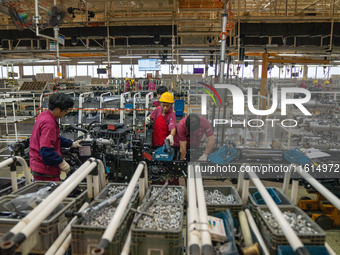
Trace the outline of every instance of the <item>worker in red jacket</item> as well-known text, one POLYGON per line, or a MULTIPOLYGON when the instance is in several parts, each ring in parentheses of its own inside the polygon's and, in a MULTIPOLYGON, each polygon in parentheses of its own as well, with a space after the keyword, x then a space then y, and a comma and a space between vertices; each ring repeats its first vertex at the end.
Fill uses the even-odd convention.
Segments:
POLYGON ((67 95, 62 93, 56 93, 51 95, 49 99, 48 110, 40 114, 37 118, 30 139, 29 153, 31 170, 34 180, 49 181, 59 181, 61 171, 66 172, 66 173, 70 170, 70 166, 62 157, 61 147, 81 147, 80 141, 73 142, 72 140, 64 138, 60 135, 59 125, 57 121, 60 118, 64 117, 67 113, 69 109, 73 107, 73 99, 67 95))
POLYGON ((208 157, 212 150, 214 146, 215 142, 215 138, 212 127, 208 120, 202 116, 195 114, 190 114, 189 116, 185 117, 177 124, 176 131, 176 135, 174 138, 174 146, 180 146, 180 160, 184 160, 186 157, 187 149, 188 147, 193 148, 199 148, 200 142, 204 135, 208 138, 208 142, 204 152, 198 160, 201 161, 207 161, 208 157))
POLYGON ((146 120, 146 124, 148 124, 152 121, 154 121, 153 136, 153 146, 159 147, 164 145, 164 139, 169 139, 171 147, 174 143, 174 136, 176 133, 176 116, 173 110, 172 106, 174 102, 174 97, 170 92, 166 92, 161 95, 160 100, 160 106, 156 108, 146 120))

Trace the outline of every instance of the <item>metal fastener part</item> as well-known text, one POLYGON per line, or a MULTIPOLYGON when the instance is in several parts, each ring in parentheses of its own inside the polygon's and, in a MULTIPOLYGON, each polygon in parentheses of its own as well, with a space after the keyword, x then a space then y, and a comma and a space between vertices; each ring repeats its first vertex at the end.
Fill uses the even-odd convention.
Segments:
POLYGON ((89 220, 83 222, 83 225, 85 225, 97 227, 107 227, 114 214, 116 210, 116 208, 114 207, 107 207, 92 214, 89 220))
MULTIPOLYGON (((184 200, 184 198, 183 189, 175 187, 167 187, 164 191, 156 200, 156 202, 168 203, 177 204, 182 204, 184 200)), ((151 196, 154 196, 160 189, 161 188, 155 187, 154 186, 151 192, 151 196)))
POLYGON ((218 205, 231 204, 236 204, 235 197, 233 194, 230 194, 226 196, 223 194, 218 190, 210 191, 206 190, 204 191, 206 204, 213 205, 218 205))
POLYGON ((136 228, 151 230, 164 231, 169 230, 173 231, 179 229, 179 223, 180 223, 182 219, 181 218, 180 208, 182 208, 178 205, 155 205, 149 208, 148 207, 147 213, 153 215, 152 219, 146 215, 143 216, 139 221, 136 228))
MULTIPOLYGON (((303 216, 292 211, 285 211, 287 212, 283 212, 283 215, 291 227, 295 232, 299 234, 304 235, 318 234, 318 231, 312 228, 312 224, 306 220, 303 216)), ((264 217, 272 228, 276 231, 276 234, 283 234, 283 233, 278 223, 274 217, 272 216, 271 212, 265 211, 261 211, 264 217)))

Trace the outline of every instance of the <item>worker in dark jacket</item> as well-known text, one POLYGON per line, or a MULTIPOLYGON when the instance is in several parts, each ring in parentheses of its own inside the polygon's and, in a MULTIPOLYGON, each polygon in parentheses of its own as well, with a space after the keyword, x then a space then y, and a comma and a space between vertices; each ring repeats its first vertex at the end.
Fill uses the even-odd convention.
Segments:
POLYGON ((61 147, 81 147, 80 141, 73 142, 73 141, 60 136, 59 126, 57 120, 65 116, 69 109, 73 107, 73 99, 67 95, 62 93, 56 93, 51 95, 49 99, 48 110, 42 113, 37 117, 30 140, 29 152, 30 158, 30 166, 34 180, 51 181, 59 181, 61 171, 62 171, 67 173, 70 169, 70 165, 62 158, 61 147))

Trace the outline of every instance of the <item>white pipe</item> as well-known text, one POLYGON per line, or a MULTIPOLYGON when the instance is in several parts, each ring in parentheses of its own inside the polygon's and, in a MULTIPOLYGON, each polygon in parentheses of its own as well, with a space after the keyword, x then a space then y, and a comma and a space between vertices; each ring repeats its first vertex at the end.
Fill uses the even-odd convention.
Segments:
MULTIPOLYGON (((136 107, 136 99, 137 95, 139 95, 139 99, 141 94, 142 93, 138 92, 134 94, 133 105, 133 109, 137 108, 136 107)), ((134 110, 133 113, 133 130, 136 130, 135 124, 136 122, 136 110, 134 110)))
POLYGON ((246 205, 248 201, 249 189, 249 180, 243 180, 242 191, 242 201, 244 205, 246 205))
POLYGON ((102 237, 99 243, 96 248, 95 248, 91 251, 96 254, 98 253, 103 254, 104 250, 106 247, 106 245, 109 245, 114 237, 117 230, 121 223, 121 220, 130 201, 137 183, 140 176, 146 164, 145 162, 140 162, 127 188, 123 197, 122 197, 120 202, 113 216, 102 237))
POLYGON ((258 177, 254 172, 251 171, 248 173, 250 177, 255 185, 258 191, 261 195, 267 205, 273 216, 277 221, 282 230, 282 231, 287 239, 289 244, 292 248, 294 252, 298 249, 304 247, 302 243, 283 215, 278 207, 258 177))
POLYGON ((40 106, 41 110, 40 108, 40 114, 42 111, 42 107, 41 109, 42 105, 42 101, 43 97, 48 96, 46 95, 51 95, 54 93, 44 93, 46 94, 42 94, 40 97, 40 106))
POLYGON ((188 167, 187 191, 188 206, 187 211, 187 250, 188 254, 200 254, 201 238, 200 233, 199 218, 197 204, 196 193, 196 189, 194 173, 194 169, 191 163, 188 167))
POLYGON ((86 180, 87 180, 87 184, 88 198, 91 199, 93 198, 93 191, 92 178, 92 174, 88 174, 90 175, 87 175, 86 180))
POLYGON ((10 134, 9 133, 8 127, 8 123, 7 116, 8 118, 7 113, 7 108, 6 110, 7 106, 5 101, 4 103, 4 111, 5 115, 6 129, 6 135, 10 134))
MULTIPOLYGON (((239 171, 238 178, 237 187, 237 191, 239 195, 241 195, 243 183, 244 173, 243 171, 239 171)), ((247 164, 242 164, 241 168, 245 167, 246 165, 247 164)))
POLYGON ((131 93, 129 92, 125 92, 121 94, 120 101, 120 123, 124 123, 125 116, 124 109, 123 111, 124 106, 126 99, 125 101, 125 96, 128 95, 129 100, 131 97, 131 93))
MULTIPOLYGON (((61 245, 71 232, 71 225, 77 220, 77 216, 76 216, 72 218, 72 219, 65 228, 55 241, 47 251, 45 254, 46 255, 55 255, 56 252, 61 245)), ((81 212, 86 209, 89 205, 87 202, 83 204, 83 206, 77 211, 80 212, 81 212)))
POLYGON ((140 201, 143 201, 146 193, 148 189, 148 171, 147 166, 145 163, 144 172, 144 178, 139 178, 139 197, 140 201))
POLYGON ((67 197, 86 176, 89 173, 96 167, 98 161, 92 158, 87 161, 75 172, 65 181, 53 192, 46 198, 35 208, 25 217, 21 220, 11 229, 6 234, 1 245, 2 249, 10 249, 17 244, 19 245, 29 237, 32 233, 51 212, 67 197), (94 160, 91 164, 89 160, 94 160), (10 241, 7 237, 11 237, 10 241))
MULTIPOLYGON (((15 137, 16 137, 15 141, 18 142, 18 137, 17 124, 15 110, 15 105, 13 100, 12 104, 13 116, 14 125, 15 133, 15 137)), ((14 96, 11 97, 14 98, 14 96)))
POLYGON ((18 190, 17 180, 16 171, 10 171, 11 178, 12 188, 12 192, 14 192, 18 190))
POLYGON ((329 245, 326 241, 325 245, 325 249, 326 248, 330 255, 337 255, 334 251, 329 245))
MULTIPOLYGON (((146 106, 145 104, 146 109, 147 109, 149 108, 149 102, 152 98, 153 100, 154 94, 154 92, 149 92, 146 96, 146 106)), ((148 111, 146 110, 145 113, 145 118, 147 117, 148 113, 148 111)))
POLYGON ((298 189, 299 184, 299 180, 293 180, 292 183, 291 199, 291 200, 294 205, 298 204, 297 203, 298 189))
POLYGON ((19 229, 23 226, 23 228, 20 232, 26 236, 26 238, 30 235, 53 210, 70 194, 89 173, 97 166, 97 162, 93 161, 92 163, 88 160, 65 181, 53 192, 46 198, 33 210, 14 227, 10 232, 15 233, 14 230, 19 229))
POLYGON ((93 180, 94 194, 94 198, 96 198, 99 193, 99 176, 97 175, 93 175, 93 180))
POLYGON ((111 95, 113 94, 110 92, 104 92, 106 93, 102 93, 100 96, 100 108, 99 106, 100 110, 100 115, 99 120, 101 124, 102 117, 102 115, 103 109, 102 111, 103 101, 103 96, 108 94, 111 95))
POLYGON ((270 255, 269 251, 266 245, 258 228, 253 218, 249 209, 245 209, 245 211, 248 221, 249 225, 251 228, 262 249, 263 255, 270 255))
POLYGON ((253 243, 253 242, 250 230, 247 219, 246 215, 244 211, 239 211, 238 215, 240 223, 240 225, 244 241, 245 247, 248 247, 252 245, 253 243))
POLYGON ((13 157, 12 157, 10 158, 9 158, 5 160, 0 163, 0 169, 9 165, 13 163, 14 161, 13 157))
POLYGON ((198 210, 199 218, 201 225, 201 237, 202 253, 205 254, 213 254, 212 250, 213 250, 210 232, 209 229, 207 214, 207 211, 205 199, 203 185, 202 177, 200 171, 195 171, 195 177, 196 191, 198 210))
MULTIPOLYGON (((220 61, 220 71, 219 82, 222 83, 224 82, 224 78, 225 64, 225 58, 226 46, 226 42, 227 36, 225 36, 224 40, 221 41, 220 61)), ((225 32, 225 30, 227 23, 227 14, 222 14, 222 32, 225 32)))
MULTIPOLYGON (((0 163, 0 169, 14 163, 15 160, 19 162, 21 165, 24 172, 25 177, 26 181, 26 185, 27 185, 31 183, 31 181, 27 164, 25 160, 21 157, 17 156, 6 159, 5 161, 4 161, 0 163)), ((17 182, 16 172, 14 171, 12 172, 11 170, 10 175, 11 175, 12 189, 13 192, 17 190, 18 189, 17 182)))
POLYGON ((26 185, 30 184, 31 183, 31 179, 29 169, 27 163, 24 158, 20 157, 21 156, 16 156, 16 160, 21 164, 22 168, 22 169, 24 172, 25 177, 26 181, 26 185))
POLYGON ((106 186, 105 169, 104 165, 102 161, 99 161, 98 168, 99 177, 100 183, 100 191, 106 186))
POLYGON ((71 245, 72 237, 70 233, 65 240, 61 245, 58 250, 55 254, 56 255, 64 255, 67 251, 70 245, 71 245))
POLYGON ((124 246, 122 250, 121 255, 128 255, 130 254, 131 238, 132 234, 131 232, 131 228, 127 236, 124 246))
POLYGON ((308 173, 300 166, 297 167, 300 168, 296 171, 307 181, 319 192, 331 203, 338 209, 340 210, 340 199, 328 190, 325 186, 320 183, 313 177, 308 173))
MULTIPOLYGON (((79 99, 78 106, 79 104, 78 119, 78 124, 81 124, 82 122, 82 111, 83 113, 82 109, 81 111, 84 99, 84 96, 87 95, 93 94, 93 92, 86 92, 79 95, 79 99)), ((78 131, 78 136, 80 136, 84 133, 82 131, 78 131)))

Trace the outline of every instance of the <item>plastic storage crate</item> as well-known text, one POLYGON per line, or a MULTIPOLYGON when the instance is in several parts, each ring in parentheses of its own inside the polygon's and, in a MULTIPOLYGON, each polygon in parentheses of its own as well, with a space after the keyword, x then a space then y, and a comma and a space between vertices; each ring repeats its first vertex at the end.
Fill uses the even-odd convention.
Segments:
MULTIPOLYGON (((0 196, 3 196, 11 193, 12 191, 12 185, 11 178, 6 178, 2 177, 1 179, 0 177, 0 196)), ((24 186, 25 184, 25 179, 18 179, 17 182, 18 188, 20 188, 24 186)))
MULTIPOLYGON (((267 192, 269 193, 271 197, 277 205, 280 205, 282 202, 278 195, 273 188, 266 188, 267 192)), ((258 191, 253 194, 253 198, 256 204, 261 205, 262 205, 266 204, 260 193, 258 191)))
MULTIPOLYGON (((65 206, 63 208, 52 216, 44 220, 40 225, 32 234, 27 240, 26 242, 31 242, 32 240, 36 240, 36 244, 31 251, 33 253, 44 254, 54 242, 67 225, 68 221, 64 214, 66 210, 67 210, 74 206, 75 200, 63 200, 62 204, 65 206)), ((19 219, 0 218, 0 236, 3 236, 5 234, 21 220, 19 219)), ((12 195, 10 196, 5 196, 0 198, 0 211, 10 211, 3 206, 8 202, 17 197, 12 195)))
MULTIPOLYGON (((161 204, 163 203, 166 204, 179 204, 183 205, 184 203, 185 194, 184 191, 184 187, 182 186, 168 185, 166 189, 164 190, 176 189, 180 191, 182 198, 180 203, 172 203, 167 200, 160 200, 160 198, 156 199, 157 200, 153 203, 161 204)), ((148 190, 146 194, 143 202, 148 201, 152 193, 151 193, 154 188, 162 188, 163 185, 151 185, 148 190)))
POLYGON ((307 164, 311 163, 311 159, 305 155, 304 154, 299 148, 294 148, 296 149, 285 151, 284 154, 284 158, 290 163, 294 163, 304 165, 302 164, 307 164))
MULTIPOLYGON (((71 246, 73 255, 86 255, 91 254, 91 250, 96 247, 107 227, 99 227, 87 226, 80 224, 83 222, 79 219, 71 225, 71 231, 72 239, 71 246)), ((131 224, 133 219, 134 214, 130 210, 131 204, 129 204, 122 218, 122 222, 117 230, 115 235, 111 243, 105 251, 105 254, 120 254, 125 242, 131 224)), ((94 206, 100 203, 100 201, 93 201, 89 206, 94 206)), ((112 208, 117 206, 111 205, 112 208)))
POLYGON ((174 109, 176 116, 181 116, 179 117, 183 116, 185 108, 185 104, 184 100, 180 99, 176 99, 178 100, 175 100, 174 107, 174 109))
MULTIPOLYGON (((74 199, 75 201, 74 208, 73 209, 77 210, 82 206, 84 202, 88 202, 89 200, 87 194, 87 184, 85 183, 80 183, 77 188, 79 188, 79 193, 77 189, 76 191, 76 189, 70 193, 70 195, 66 198, 70 199, 74 199)), ((43 187, 49 184, 51 182, 40 181, 36 181, 24 187, 13 193, 13 195, 22 195, 30 193, 36 192, 43 187)), ((58 185, 53 187, 55 188, 54 189, 58 187, 62 182, 54 182, 58 185)))
POLYGON ((221 255, 239 255, 238 250, 236 246, 235 240, 234 225, 233 219, 229 210, 226 211, 217 213, 212 216, 222 219, 224 224, 225 229, 228 241, 229 242, 231 242, 230 246, 228 246, 228 251, 222 252, 221 255))
MULTIPOLYGON (((304 247, 309 251, 310 255, 329 255, 329 253, 325 247, 326 246, 308 246, 308 245, 304 247)), ((291 247, 289 246, 280 246, 282 245, 278 246, 278 250, 277 255, 288 255, 295 254, 291 247)))
MULTIPOLYGON (((129 184, 115 183, 109 183, 98 195, 95 199, 95 201, 103 201, 107 199, 108 198, 107 196, 110 188, 114 186, 123 186, 127 187, 128 185, 129 184)), ((135 208, 137 208, 139 201, 139 195, 138 197, 139 192, 137 189, 137 192, 136 192, 132 195, 130 203, 132 203, 132 207, 135 208)), ((119 199, 118 202, 120 201, 119 199)))
MULTIPOLYGON (((248 203, 248 205, 250 201, 250 204, 255 214, 256 212, 256 207, 265 208, 267 208, 267 206, 264 202, 261 196, 256 187, 249 187, 248 203), (254 194, 258 194, 259 195, 255 195, 255 200, 254 198, 254 194)), ((274 187, 268 188, 267 189, 272 196, 272 199, 275 193, 276 198, 274 198, 274 200, 279 207, 284 206, 292 206, 292 204, 290 200, 277 188, 274 187)))
MULTIPOLYGON (((131 255, 150 254, 161 255, 179 255, 183 253, 183 240, 182 236, 183 230, 183 206, 179 204, 181 212, 179 227, 177 231, 168 231, 164 230, 160 231, 139 229, 132 227, 132 233, 131 244, 130 249, 131 255)), ((161 205, 167 205, 162 203, 161 203, 161 205)))
POLYGON ((207 209, 209 215, 220 212, 224 212, 229 209, 233 217, 238 217, 238 212, 242 210, 243 208, 243 204, 242 200, 236 190, 233 186, 204 186, 204 190, 207 190, 212 192, 216 190, 220 191, 223 195, 227 196, 231 194, 233 195, 235 199, 235 203, 231 204, 222 204, 210 205, 208 204, 206 205, 207 209))
MULTIPOLYGON (((264 217, 261 211, 269 211, 269 208, 261 208, 257 208, 258 213, 257 217, 258 221, 257 223, 261 233, 270 250, 270 254, 275 255, 277 254, 279 244, 280 245, 288 245, 288 242, 284 234, 278 234, 268 222, 264 217)), ((312 228, 318 232, 318 234, 303 234, 297 233, 297 235, 303 244, 320 245, 324 245, 325 241, 325 232, 305 213, 300 209, 294 206, 284 206, 280 207, 281 212, 292 211, 298 214, 303 216, 303 218, 306 222, 310 223, 312 228)))

